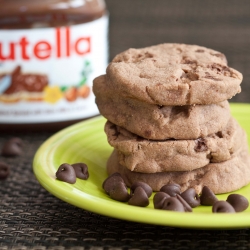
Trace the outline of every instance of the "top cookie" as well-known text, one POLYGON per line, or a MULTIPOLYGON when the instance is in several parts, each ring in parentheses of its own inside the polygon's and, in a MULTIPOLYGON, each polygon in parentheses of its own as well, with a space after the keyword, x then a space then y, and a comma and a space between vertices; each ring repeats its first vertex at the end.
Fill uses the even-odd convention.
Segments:
POLYGON ((141 100, 151 104, 164 105, 180 105, 203 104, 210 104, 220 102, 231 98, 241 91, 240 84, 242 81, 242 74, 234 69, 228 67, 226 57, 221 53, 217 51, 196 45, 176 44, 162 44, 140 49, 130 49, 116 56, 109 65, 107 69, 108 87, 113 89, 120 94, 141 100))

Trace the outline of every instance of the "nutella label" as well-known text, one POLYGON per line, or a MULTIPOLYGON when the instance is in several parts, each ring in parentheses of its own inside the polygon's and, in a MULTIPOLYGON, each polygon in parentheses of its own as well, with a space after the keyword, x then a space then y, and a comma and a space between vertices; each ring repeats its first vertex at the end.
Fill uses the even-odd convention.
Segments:
POLYGON ((35 123, 65 121, 86 118, 98 114, 98 110, 95 104, 95 100, 92 90, 92 80, 99 75, 104 74, 108 63, 108 43, 107 39, 108 27, 108 17, 105 16, 97 20, 87 23, 65 27, 30 29, 4 30, 0 30, 0 123, 35 123))

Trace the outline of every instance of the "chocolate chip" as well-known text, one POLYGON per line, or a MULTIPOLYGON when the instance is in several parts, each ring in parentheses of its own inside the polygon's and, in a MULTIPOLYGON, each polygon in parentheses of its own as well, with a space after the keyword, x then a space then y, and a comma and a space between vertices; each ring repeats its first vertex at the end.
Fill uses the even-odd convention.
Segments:
POLYGON ((214 193, 206 186, 205 185, 202 189, 202 191, 200 197, 200 201, 201 205, 208 206, 212 206, 217 200, 218 202, 218 200, 214 193))
POLYGON ((222 59, 225 59, 225 55, 221 53, 209 53, 212 55, 218 57, 222 59))
POLYGON ((186 74, 186 78, 187 78, 192 81, 197 81, 199 79, 199 75, 193 72, 189 72, 186 74))
POLYGON ((176 197, 182 204, 184 208, 185 212, 192 212, 192 207, 178 194, 177 193, 176 197))
POLYGON ((148 196, 146 192, 143 187, 139 186, 137 186, 134 191, 132 197, 129 199, 128 204, 131 205, 136 206, 145 207, 149 205, 149 201, 148 196))
POLYGON ((76 175, 76 177, 81 179, 86 180, 89 178, 89 174, 87 165, 84 163, 76 163, 72 164, 73 169, 74 168, 76 175))
POLYGON ((130 196, 128 193, 126 185, 122 177, 119 173, 115 173, 111 175, 103 182, 102 186, 105 191, 111 198, 116 200, 119 201, 124 201, 124 202, 129 200, 130 196))
POLYGON ((111 175, 106 179, 105 180, 102 185, 103 188, 106 192, 107 193, 109 194, 109 192, 112 188, 113 190, 114 185, 119 182, 124 182, 124 181, 120 173, 114 173, 111 175))
POLYGON ((73 184, 76 182, 76 174, 74 169, 70 164, 64 163, 65 164, 61 164, 58 169, 56 173, 56 178, 60 180, 68 183, 73 184))
POLYGON ((195 146, 194 150, 197 152, 202 152, 207 150, 208 148, 206 144, 206 140, 203 138, 198 138, 200 139, 196 139, 195 142, 195 146))
POLYGON ((223 201, 217 201, 213 204, 212 211, 214 213, 235 213, 235 211, 231 204, 227 203, 229 202, 223 201))
POLYGON ((247 209, 249 205, 249 201, 243 196, 239 194, 230 194, 227 199, 226 201, 232 205, 236 212, 241 212, 247 209))
POLYGON ((140 186, 141 187, 143 188, 149 198, 152 194, 152 189, 148 184, 144 182, 139 181, 134 183, 133 183, 130 189, 130 194, 133 195, 135 189, 140 186))
POLYGON ((163 205, 163 204, 165 200, 166 199, 170 197, 167 193, 163 192, 157 192, 154 196, 153 200, 154 208, 157 209, 162 209, 163 205))
POLYGON ((223 134, 222 131, 218 131, 218 132, 214 134, 219 138, 223 138, 223 134))
POLYGON ((110 127, 110 129, 114 130, 114 134, 111 135, 117 137, 121 134, 120 133, 118 130, 116 125, 112 124, 110 127))
POLYGON ((181 212, 185 212, 185 210, 181 202, 175 197, 170 197, 165 199, 162 207, 163 210, 167 210, 181 212))
POLYGON ((208 75, 203 78, 210 79, 216 81, 222 81, 222 79, 214 77, 215 76, 210 76, 208 75))
POLYGON ((224 65, 222 65, 214 63, 214 64, 211 65, 210 68, 215 71, 216 71, 217 74, 223 74, 224 76, 233 77, 234 77, 234 73, 230 70, 230 68, 224 65))
POLYGON ((142 54, 138 54, 137 57, 132 58, 134 59, 134 62, 139 62, 148 58, 153 58, 154 56, 152 53, 146 52, 142 54))
POLYGON ((180 78, 183 80, 181 81, 188 82, 193 81, 197 81, 199 79, 199 75, 193 72, 190 72, 183 70, 185 73, 182 74, 180 78))
POLYGON ((219 64, 213 63, 215 64, 210 65, 211 69, 216 71, 217 73, 222 72, 222 68, 223 66, 219 64))
POLYGON ((188 117, 190 116, 191 106, 185 105, 187 106, 173 106, 172 111, 171 109, 171 114, 170 114, 173 118, 177 116, 178 114, 182 114, 183 116, 188 117))
POLYGON ((183 64, 192 64, 197 65, 197 61, 195 60, 190 59, 187 57, 183 57, 182 61, 180 62, 183 64))
POLYGON ((227 59, 225 55, 221 53, 215 53, 217 54, 212 54, 215 56, 220 58, 226 62, 227 64, 227 59))
POLYGON ((6 179, 8 177, 10 170, 10 169, 9 165, 3 162, 0 162, 0 180, 6 179))
POLYGON ((194 188, 190 188, 186 190, 182 193, 181 192, 181 197, 193 208, 199 206, 200 204, 200 200, 199 196, 196 192, 194 188))
POLYGON ((150 137, 152 135, 152 131, 150 130, 145 130, 144 133, 143 133, 146 138, 150 137))
POLYGON ((171 184, 167 184, 163 186, 160 190, 162 192, 164 192, 168 194, 173 197, 177 195, 175 194, 179 194, 181 193, 181 189, 180 185, 176 184, 177 183, 173 183, 171 184))
POLYGON ((22 140, 20 138, 14 137, 5 142, 2 148, 1 154, 8 157, 17 156, 21 155, 22 151, 21 146, 22 148, 22 140))
POLYGON ((130 197, 127 191, 127 188, 124 182, 117 182, 117 184, 116 182, 114 186, 113 184, 113 188, 109 190, 109 196, 113 199, 119 201, 125 202, 129 200, 130 197))

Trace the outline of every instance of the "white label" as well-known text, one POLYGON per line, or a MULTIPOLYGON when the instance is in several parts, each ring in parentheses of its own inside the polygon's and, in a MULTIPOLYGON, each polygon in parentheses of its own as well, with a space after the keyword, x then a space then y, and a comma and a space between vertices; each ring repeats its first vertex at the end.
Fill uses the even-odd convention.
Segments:
POLYGON ((92 91, 92 80, 99 75, 104 74, 108 63, 108 17, 105 16, 92 22, 67 27, 11 30, 0 30, 0 123, 35 123, 65 121, 70 120, 86 118, 98 114, 98 110, 95 104, 95 98, 92 91))

